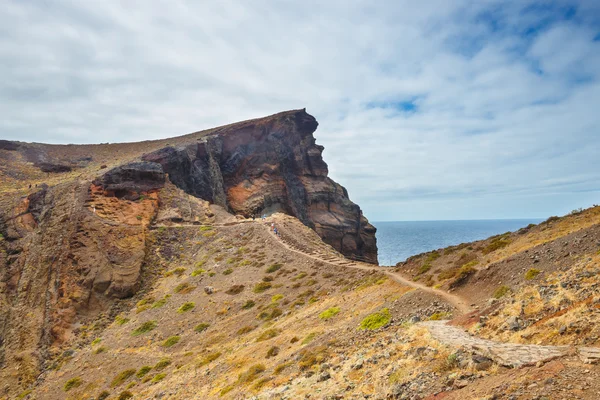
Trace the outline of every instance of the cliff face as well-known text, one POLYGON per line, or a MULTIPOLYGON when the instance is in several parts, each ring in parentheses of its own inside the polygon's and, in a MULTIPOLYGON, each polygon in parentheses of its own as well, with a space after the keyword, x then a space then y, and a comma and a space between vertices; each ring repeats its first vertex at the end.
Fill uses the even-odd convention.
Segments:
POLYGON ((347 191, 343 187, 327 177, 328 169, 322 157, 323 147, 316 144, 313 134, 318 125, 317 120, 303 110, 295 110, 256 120, 249 121, 217 129, 213 133, 185 146, 163 148, 142 157, 144 161, 158 163, 168 175, 171 182, 188 193, 222 206, 233 212, 249 216, 280 211, 296 217, 306 225, 314 229, 324 241, 349 258, 377 264, 376 230, 367 220, 358 206, 349 200, 347 191))

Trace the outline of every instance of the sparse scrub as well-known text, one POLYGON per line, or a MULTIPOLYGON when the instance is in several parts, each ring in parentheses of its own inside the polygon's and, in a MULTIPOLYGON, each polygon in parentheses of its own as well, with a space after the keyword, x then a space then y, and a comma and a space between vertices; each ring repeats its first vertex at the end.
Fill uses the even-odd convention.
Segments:
POLYGON ((442 320, 442 319, 446 318, 449 314, 446 312, 436 312, 429 317, 429 320, 434 321, 442 320))
POLYGON ((332 307, 328 309, 319 314, 319 318, 323 320, 327 320, 334 317, 335 316, 340 312, 340 308, 338 307, 332 307))
POLYGON ((433 266, 429 263, 424 263, 419 269, 417 274, 420 275, 427 273, 432 267, 433 266))
POLYGON ((166 295, 166 296, 152 304, 152 308, 154 309, 163 307, 167 302, 168 298, 170 298, 170 295, 166 295))
POLYGON ((304 345, 306 345, 313 341, 314 339, 317 335, 317 333, 315 332, 311 332, 313 333, 308 334, 303 340, 301 344, 304 345))
POLYGON ((244 285, 240 285, 242 284, 238 285, 234 285, 229 288, 225 293, 229 294, 230 295, 236 295, 240 293, 245 289, 244 285))
POLYGON ((214 230, 213 229, 213 227, 209 225, 203 225, 198 229, 203 232, 208 231, 214 230))
POLYGON ((191 275, 193 277, 203 274, 206 270, 202 268, 198 268, 194 270, 191 275))
POLYGON ((328 351, 326 346, 317 346, 312 349, 308 349, 304 350, 300 353, 301 357, 298 363, 300 370, 305 370, 322 363, 327 360, 329 356, 328 351))
POLYGON ((203 357, 200 361, 198 365, 199 366, 203 366, 207 365, 213 361, 214 361, 220 357, 222 353, 218 352, 212 352, 203 357))
POLYGON ((182 267, 179 267, 164 273, 164 276, 167 277, 174 276, 172 275, 181 276, 186 270, 186 268, 182 267))
POLYGON ((275 346, 273 346, 267 351, 266 358, 268 359, 272 357, 274 357, 278 355, 280 350, 279 347, 275 346))
POLYGON ((363 330, 374 330, 382 327, 387 325, 391 320, 391 315, 388 308, 385 308, 380 311, 369 315, 361 321, 359 328, 363 330))
POLYGON ((152 369, 152 367, 150 366, 143 366, 137 371, 136 376, 137 377, 141 379, 142 378, 149 373, 152 369))
POLYGON ((281 374, 284 370, 294 364, 291 362, 286 362, 276 366, 274 370, 274 374, 277 375, 281 374))
POLYGON ((280 331, 277 329, 272 328, 266 330, 260 335, 257 337, 256 341, 259 342, 268 340, 273 338, 279 335, 280 331))
POLYGON ((63 387, 64 391, 66 392, 74 388, 76 388, 80 386, 83 382, 81 378, 79 377, 75 377, 66 381, 63 387))
POLYGON ((249 309, 255 306, 255 302, 252 300, 247 300, 245 304, 242 307, 242 309, 249 309))
POLYGON ((117 323, 119 325, 123 325, 130 321, 130 319, 121 316, 117 316, 116 318, 115 316, 115 323, 117 323))
POLYGON ((186 302, 176 311, 181 314, 187 312, 191 310, 195 307, 195 303, 193 302, 186 302))
POLYGON ((272 296, 271 301, 272 303, 276 303, 280 300, 284 298, 284 295, 282 294, 277 294, 272 296))
POLYGON ((272 273, 278 271, 281 267, 282 269, 283 265, 279 263, 274 263, 276 264, 273 264, 266 269, 266 273, 272 273))
POLYGON ((166 376, 166 374, 164 373, 159 373, 152 378, 151 383, 157 383, 163 380, 166 376))
POLYGON ((138 336, 151 331, 157 327, 158 326, 157 321, 153 320, 144 323, 134 330, 132 333, 133 336, 138 336))
POLYGON ((239 376, 238 382, 243 383, 249 383, 253 381, 261 374, 266 371, 266 367, 262 364, 256 364, 252 366, 245 372, 243 373, 239 376))
POLYGON ((111 387, 115 387, 119 386, 129 379, 131 377, 136 374, 136 370, 134 369, 128 369, 121 372, 113 378, 112 382, 111 383, 111 387))
POLYGON ((496 289, 493 295, 494 298, 499 299, 505 296, 510 290, 509 286, 503 285, 496 289))
POLYGON ((532 280, 538 276, 541 272, 540 270, 535 268, 530 268, 525 274, 525 279, 528 280, 532 280))
POLYGON ((101 346, 99 347, 95 349, 94 349, 93 353, 95 354, 99 354, 103 353, 107 351, 107 348, 103 346, 101 346))
POLYGON ((194 329, 195 332, 199 333, 203 332, 210 327, 210 324, 208 323, 199 323, 194 329))
POLYGON ((237 335, 242 335, 250 332, 256 328, 253 326, 244 326, 237 331, 237 335))
POLYGON ((111 394, 107 391, 105 390, 98 394, 97 400, 106 400, 110 395, 111 394))
POLYGON ((158 361, 156 365, 154 367, 155 370, 160 371, 166 368, 172 363, 171 359, 167 358, 162 358, 162 359, 158 361))
POLYGON ((171 336, 163 342, 161 346, 164 347, 171 347, 178 343, 180 340, 180 336, 171 336))
POLYGON ((272 284, 268 282, 259 282, 261 283, 256 284, 253 290, 256 293, 261 293, 271 288, 272 286, 272 284))
POLYGON ((218 233, 215 231, 210 231, 203 234, 203 236, 207 238, 213 237, 218 233))
POLYGON ((483 248, 482 252, 484 253, 482 254, 488 254, 492 252, 503 248, 507 246, 511 243, 511 241, 508 237, 508 236, 503 235, 493 239, 487 246, 483 248))
POLYGON ((130 399, 134 397, 132 393, 130 391, 126 390, 122 392, 121 392, 118 398, 118 400, 126 400, 130 399))
POLYGON ((232 273, 233 271, 233 269, 231 268, 229 268, 225 270, 221 273, 224 275, 228 275, 232 273))
POLYGON ((180 294, 187 294, 191 292, 195 289, 196 289, 196 286, 190 285, 189 283, 185 282, 178 285, 174 288, 174 292, 180 294))

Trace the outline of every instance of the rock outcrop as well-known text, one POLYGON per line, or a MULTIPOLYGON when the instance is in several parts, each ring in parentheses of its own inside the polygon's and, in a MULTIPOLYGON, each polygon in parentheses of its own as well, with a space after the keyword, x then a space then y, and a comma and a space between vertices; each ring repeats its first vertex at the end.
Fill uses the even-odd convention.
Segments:
POLYGON ((376 230, 362 214, 361 209, 349 199, 346 189, 329 178, 327 165, 322 158, 323 147, 316 144, 313 134, 318 126, 317 120, 303 110, 294 110, 255 120, 235 124, 216 129, 210 134, 189 144, 159 149, 142 157, 145 162, 159 163, 174 184, 188 193, 224 207, 230 211, 248 216, 266 213, 283 212, 296 217, 319 234, 324 241, 349 258, 377 264, 376 230))

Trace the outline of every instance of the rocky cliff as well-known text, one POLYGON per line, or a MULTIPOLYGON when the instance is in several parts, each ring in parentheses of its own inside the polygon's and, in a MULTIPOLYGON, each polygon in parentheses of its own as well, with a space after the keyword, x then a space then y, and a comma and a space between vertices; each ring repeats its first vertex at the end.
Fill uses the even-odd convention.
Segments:
POLYGON ((224 207, 233 212, 247 216, 283 212, 296 217, 319 234, 324 241, 349 258, 377 264, 376 230, 367 220, 358 206, 350 201, 346 189, 327 177, 328 169, 322 157, 323 147, 316 144, 313 134, 318 125, 314 117, 302 110, 281 113, 266 118, 244 122, 221 128, 195 142, 176 147, 168 146, 143 156, 143 160, 160 164, 174 184, 188 193, 224 207))

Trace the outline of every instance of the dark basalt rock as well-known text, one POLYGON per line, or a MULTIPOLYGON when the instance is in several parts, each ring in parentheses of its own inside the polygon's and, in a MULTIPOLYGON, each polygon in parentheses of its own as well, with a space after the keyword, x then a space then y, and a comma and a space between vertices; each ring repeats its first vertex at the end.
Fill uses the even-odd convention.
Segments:
POLYGON ((93 184, 102 188, 107 195, 112 195, 121 198, 125 198, 133 200, 139 197, 140 193, 159 189, 163 187, 165 182, 165 176, 161 164, 150 162, 134 162, 117 167, 110 170, 100 177, 93 181, 93 184))
POLYGON ((18 143, 6 140, 0 140, 0 150, 14 151, 18 150, 20 146, 18 143))
POLYGON ((49 162, 42 162, 35 165, 43 172, 52 173, 61 173, 70 172, 72 171, 72 167, 68 165, 51 163, 49 162))
POLYGON ((160 164, 174 184, 188 193, 224 207, 233 212, 245 215, 282 212, 295 216, 318 233, 325 241, 350 258, 377 264, 376 228, 369 223, 358 206, 350 201, 346 189, 329 178, 327 165, 322 158, 323 147, 316 144, 313 134, 318 125, 316 119, 304 110, 294 110, 259 119, 239 123, 215 129, 212 134, 186 146, 177 147, 166 147, 142 157, 144 161, 160 164))

